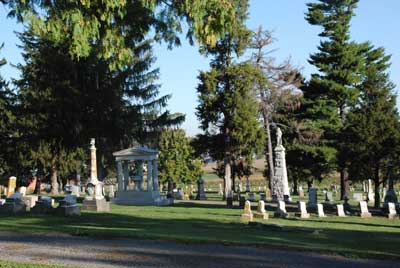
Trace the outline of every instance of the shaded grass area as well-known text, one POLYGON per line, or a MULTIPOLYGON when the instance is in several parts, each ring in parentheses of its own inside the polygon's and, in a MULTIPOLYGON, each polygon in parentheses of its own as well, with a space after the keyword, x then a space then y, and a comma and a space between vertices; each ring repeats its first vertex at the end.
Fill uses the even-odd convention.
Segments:
POLYGON ((0 268, 73 268, 70 266, 50 265, 42 264, 30 263, 12 262, 8 261, 4 261, 0 260, 0 268))
POLYGON ((301 228, 315 228, 323 230, 320 234, 292 231, 263 230, 240 223, 239 218, 242 210, 217 207, 206 207, 202 208, 193 206, 156 207, 148 206, 144 207, 112 205, 112 213, 83 212, 80 217, 34 216, 29 214, 18 216, 2 216, 0 222, 0 231, 6 231, 40 233, 56 232, 69 234, 107 238, 119 237, 130 238, 158 239, 163 240, 196 243, 220 243, 232 245, 245 245, 322 252, 341 255, 349 257, 374 258, 393 258, 400 259, 400 225, 398 220, 392 221, 382 217, 375 217, 371 219, 362 219, 358 217, 350 217, 346 218, 330 217, 322 219, 314 217, 308 220, 293 219, 274 219, 270 211, 270 219, 264 223, 272 223, 301 228))

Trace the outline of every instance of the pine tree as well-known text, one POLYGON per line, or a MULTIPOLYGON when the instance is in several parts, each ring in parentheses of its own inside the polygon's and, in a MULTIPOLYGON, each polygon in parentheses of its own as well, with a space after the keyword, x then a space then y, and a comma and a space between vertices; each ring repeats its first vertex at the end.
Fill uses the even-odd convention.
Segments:
POLYGON ((361 93, 355 110, 349 115, 348 124, 346 127, 346 143, 349 156, 352 160, 350 167, 350 173, 354 179, 362 180, 367 178, 373 180, 375 185, 375 207, 379 209, 380 203, 380 186, 388 175, 388 166, 392 164, 396 156, 396 150, 400 141, 400 131, 399 116, 396 107, 396 97, 393 91, 395 85, 390 81, 388 71, 390 64, 390 56, 385 54, 384 48, 374 48, 371 44, 366 54, 366 60, 363 80, 359 87, 361 93))
MULTIPOLYGON (((346 115, 357 99, 358 94, 358 90, 357 86, 360 82, 361 77, 360 74, 363 61, 363 54, 364 46, 350 41, 350 25, 351 19, 354 15, 354 10, 357 6, 358 0, 320 0, 316 3, 309 3, 306 18, 311 25, 321 26, 324 30, 318 35, 323 38, 318 48, 319 52, 311 55, 309 62, 313 65, 318 68, 319 74, 313 74, 311 80, 303 91, 307 91, 304 95, 306 102, 313 107, 315 113, 320 115, 327 116, 327 120, 332 117, 335 109, 340 120, 341 128, 346 124, 346 115)), ((341 175, 341 199, 348 198, 348 160, 342 150, 346 148, 339 145, 338 140, 343 133, 334 122, 334 125, 330 126, 331 130, 326 129, 324 138, 333 142, 328 145, 334 147, 337 151, 337 162, 341 175)))
POLYGON ((218 41, 215 47, 204 48, 207 54, 213 56, 210 71, 200 73, 199 78, 200 82, 197 89, 200 103, 197 108, 197 115, 201 123, 201 127, 206 133, 211 145, 218 141, 220 142, 215 149, 219 152, 213 154, 217 160, 224 160, 225 172, 224 176, 226 196, 230 190, 234 190, 235 168, 235 161, 242 157, 250 161, 257 150, 263 142, 262 131, 258 117, 258 108, 254 81, 259 71, 249 63, 234 63, 234 55, 241 56, 250 41, 250 31, 243 25, 247 17, 248 0, 237 0, 237 21, 242 23, 223 38, 218 41))

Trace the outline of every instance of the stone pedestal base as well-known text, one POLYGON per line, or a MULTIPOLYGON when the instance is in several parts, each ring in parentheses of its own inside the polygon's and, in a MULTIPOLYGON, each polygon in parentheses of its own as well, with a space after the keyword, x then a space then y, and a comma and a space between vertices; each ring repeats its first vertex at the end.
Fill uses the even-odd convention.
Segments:
POLYGON ((296 216, 300 217, 302 219, 306 219, 310 218, 310 214, 308 213, 297 213, 296 216))
POLYGON ((253 221, 253 214, 242 214, 240 220, 240 221, 245 222, 249 222, 253 221))
POLYGON ((56 209, 56 213, 57 215, 66 216, 80 216, 81 214, 81 210, 79 206, 75 205, 71 206, 65 206, 59 207, 56 209))
POLYGON ((371 218, 372 216, 372 214, 368 212, 365 212, 360 214, 361 218, 371 218))
POLYGON ((104 199, 96 200, 83 200, 83 204, 81 208, 83 210, 93 211, 102 212, 109 212, 110 210, 110 203, 106 201, 106 199, 102 198, 104 199))
POLYGON ((263 219, 265 220, 269 218, 268 215, 268 213, 261 213, 255 212, 254 215, 255 218, 263 219))
POLYGON ((157 205, 159 206, 168 205, 172 204, 170 200, 164 197, 160 196, 160 193, 157 191, 145 191, 141 192, 135 191, 119 191, 117 192, 117 196, 113 201, 114 203, 122 205, 157 205))
POLYGON ((388 219, 393 220, 397 219, 400 217, 396 214, 388 214, 387 213, 388 219))
POLYGON ((0 213, 9 214, 20 214, 25 213, 27 208, 25 204, 23 203, 4 203, 0 208, 0 213))
POLYGON ((289 215, 287 215, 289 214, 279 209, 276 211, 275 210, 274 217, 281 218, 288 218, 289 215))

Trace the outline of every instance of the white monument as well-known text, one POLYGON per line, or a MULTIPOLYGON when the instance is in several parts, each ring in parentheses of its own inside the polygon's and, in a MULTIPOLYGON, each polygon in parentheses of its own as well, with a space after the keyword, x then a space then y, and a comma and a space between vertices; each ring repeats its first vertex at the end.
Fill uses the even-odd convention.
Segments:
POLYGON ((246 201, 245 204, 243 214, 241 216, 240 220, 243 222, 249 222, 253 221, 253 214, 251 210, 251 205, 250 201, 246 201))
POLYGON ((286 164, 285 153, 285 149, 282 144, 282 133, 279 127, 277 130, 277 145, 275 148, 275 169, 274 167, 275 172, 271 182, 273 200, 278 201, 290 201, 290 194, 288 180, 286 164))
POLYGON ((344 207, 343 204, 337 204, 337 216, 340 217, 346 217, 346 215, 344 211, 344 207))
POLYGON ((257 211, 258 212, 254 213, 254 217, 257 218, 264 219, 268 219, 268 214, 265 209, 265 205, 264 201, 260 200, 258 203, 257 211))
POLYGON ((306 207, 306 203, 304 201, 300 201, 298 204, 298 208, 300 212, 296 215, 303 219, 307 219, 310 218, 310 214, 307 211, 306 207))
POLYGON ((395 203, 389 202, 388 205, 388 218, 391 219, 397 219, 398 217, 396 209, 395 203))
POLYGON ((158 157, 158 150, 155 150, 143 147, 134 147, 113 153, 117 163, 117 168, 118 174, 117 178, 118 182, 118 189, 114 202, 118 204, 129 205, 166 205, 170 204, 170 201, 160 195, 158 179, 158 165, 157 161, 158 157), (147 178, 145 181, 144 172, 144 163, 147 167, 147 178), (130 175, 130 167, 136 167, 131 171, 135 174, 130 175))
POLYGON ((323 209, 323 204, 317 204, 317 209, 318 217, 322 218, 325 217, 326 217, 326 216, 323 209))
POLYGON ((82 204, 82 210, 86 210, 95 211, 101 212, 110 211, 110 207, 109 202, 106 201, 103 194, 103 183, 98 180, 97 173, 97 159, 96 154, 95 139, 92 138, 90 142, 91 165, 90 166, 90 177, 86 185, 86 196, 82 204))
POLYGON ((274 217, 285 218, 289 217, 288 216, 288 214, 286 210, 285 202, 283 201, 278 201, 278 205, 277 209, 274 214, 274 217))
POLYGON ((361 217, 364 218, 371 218, 372 216, 370 212, 368 210, 367 202, 365 201, 360 201, 359 204, 361 213, 360 214, 361 217))

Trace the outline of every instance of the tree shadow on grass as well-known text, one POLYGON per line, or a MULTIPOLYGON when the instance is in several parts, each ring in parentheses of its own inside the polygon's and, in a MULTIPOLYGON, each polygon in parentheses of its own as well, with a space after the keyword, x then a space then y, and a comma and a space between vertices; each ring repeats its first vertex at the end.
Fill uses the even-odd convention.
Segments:
MULTIPOLYGON (((363 222, 353 222, 345 221, 343 222, 326 220, 326 218, 322 219, 324 220, 320 220, 308 219, 305 221, 310 222, 317 222, 322 224, 325 223, 341 224, 358 225, 366 226, 371 227, 375 227, 392 228, 396 228, 400 229, 400 225, 389 225, 373 223, 363 222)), ((296 221, 302 221, 301 219, 291 218, 289 218, 285 220, 296 221)), ((370 219, 364 219, 363 220, 367 221, 370 219)))

